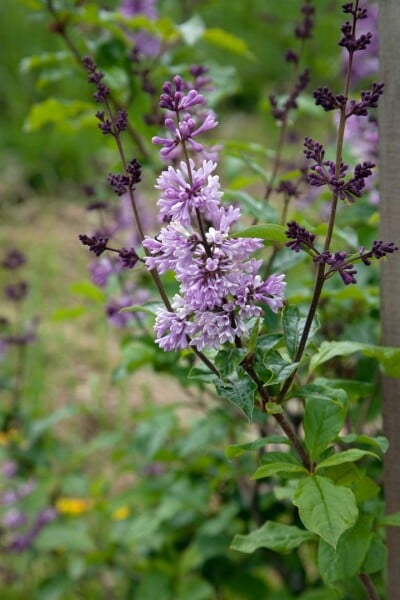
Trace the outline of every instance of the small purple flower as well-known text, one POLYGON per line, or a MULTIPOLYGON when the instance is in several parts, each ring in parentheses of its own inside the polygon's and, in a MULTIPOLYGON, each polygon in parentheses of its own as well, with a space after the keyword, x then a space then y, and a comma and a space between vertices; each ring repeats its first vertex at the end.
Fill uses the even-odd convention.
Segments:
POLYGON ((26 524, 27 520, 26 515, 18 508, 13 507, 8 509, 3 516, 2 521, 3 526, 8 529, 15 529, 20 527, 26 524))
POLYGON ((106 287, 109 281, 111 275, 116 272, 115 267, 110 259, 103 256, 101 259, 92 263, 89 268, 90 272, 91 281, 99 287, 106 287))
POLYGON ((10 284, 5 287, 5 293, 8 299, 15 302, 19 302, 25 298, 28 292, 29 287, 26 281, 21 281, 14 284, 10 284))
POLYGON ((10 249, 0 264, 4 269, 10 270, 14 270, 19 268, 26 263, 26 258, 19 250, 15 249, 10 249))
POLYGON ((134 304, 132 297, 128 296, 122 296, 118 298, 113 298, 109 300, 106 306, 105 311, 109 323, 114 326, 118 328, 122 328, 126 326, 133 318, 132 313, 128 312, 121 312, 121 309, 131 306, 134 304))

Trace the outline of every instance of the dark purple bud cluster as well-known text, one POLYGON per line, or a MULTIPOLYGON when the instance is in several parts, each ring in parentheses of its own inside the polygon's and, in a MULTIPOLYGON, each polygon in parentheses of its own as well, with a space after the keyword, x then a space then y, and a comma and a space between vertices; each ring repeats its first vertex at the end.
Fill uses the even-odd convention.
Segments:
POLYGON ((83 63, 87 71, 88 75, 88 82, 96 85, 96 91, 94 95, 95 100, 100 103, 104 103, 107 99, 110 93, 110 90, 102 81, 105 76, 103 72, 99 71, 96 64, 92 58, 88 56, 83 58, 83 63))
POLYGON ((315 141, 309 137, 305 137, 304 144, 305 148, 304 153, 307 159, 314 160, 316 163, 321 165, 324 159, 325 153, 324 147, 319 143, 315 141))
POLYGON ((347 99, 344 95, 340 94, 335 95, 326 87, 320 87, 315 90, 313 94, 315 101, 316 105, 321 105, 325 111, 329 111, 337 109, 343 109, 346 105, 347 99))
POLYGON ((376 108, 380 97, 383 93, 384 88, 384 84, 374 82, 370 90, 364 91, 361 92, 361 100, 359 101, 351 100, 348 105, 347 117, 352 115, 361 116, 368 116, 368 110, 372 108, 376 108))
POLYGON ((106 118, 104 111, 97 111, 95 115, 100 122, 98 125, 103 134, 117 135, 121 132, 127 129, 128 123, 128 117, 127 113, 125 109, 119 109, 113 119, 106 118))
POLYGON ((311 233, 301 226, 295 221, 292 221, 287 223, 288 228, 285 232, 286 237, 288 237, 290 241, 284 245, 290 248, 295 252, 298 252, 303 249, 304 246, 310 249, 315 251, 314 245, 315 235, 311 233))
POLYGON ((15 302, 19 302, 25 298, 28 292, 29 288, 28 283, 24 281, 19 281, 19 282, 5 286, 5 293, 8 299, 15 302))
POLYGON ((308 173, 307 180, 309 184, 316 187, 327 186, 342 200, 353 203, 356 197, 361 197, 363 191, 366 185, 365 179, 372 175, 372 170, 375 166, 374 163, 368 161, 355 166, 353 177, 346 180, 345 177, 349 166, 341 161, 339 169, 334 161, 324 160, 325 151, 322 145, 307 137, 304 143, 305 148, 304 152, 307 158, 313 160, 316 164, 310 167, 311 171, 308 173))
POLYGON ((354 29, 355 25, 351 24, 350 22, 346 22, 341 28, 343 35, 342 39, 339 41, 339 45, 347 49, 349 53, 353 53, 357 51, 365 50, 367 46, 371 43, 372 37, 372 33, 368 32, 357 37, 354 36, 355 31, 354 29))
POLYGON ((393 253, 399 250, 399 249, 394 242, 384 242, 381 240, 373 240, 372 249, 366 252, 364 247, 360 247, 360 258, 365 265, 369 266, 371 263, 369 259, 373 257, 379 260, 380 259, 385 257, 389 254, 393 253))
POLYGON ((17 269, 25 264, 26 260, 25 256, 17 249, 10 249, 7 253, 3 260, 1 261, 1 265, 4 269, 9 270, 13 270, 17 269))
POLYGON ((290 181, 281 180, 276 188, 276 192, 284 194, 286 198, 296 198, 299 196, 299 192, 298 185, 290 181))
POLYGON ((293 109, 297 108, 297 101, 300 94, 307 86, 310 81, 310 77, 309 70, 305 69, 299 76, 296 84, 286 100, 281 107, 275 95, 271 94, 269 98, 274 118, 279 121, 284 121, 286 118, 289 111, 293 109))
POLYGON ((285 61, 288 63, 292 63, 297 64, 299 60, 299 56, 294 50, 290 49, 288 50, 287 50, 284 56, 285 61))
POLYGON ((353 2, 348 2, 350 3, 345 3, 342 7, 343 13, 348 14, 352 14, 354 18, 358 20, 367 18, 368 14, 368 12, 366 8, 355 8, 353 2))
POLYGON ((325 276, 327 278, 337 271, 341 277, 344 284, 347 285, 357 283, 355 276, 357 271, 351 262, 345 262, 348 256, 346 252, 338 252, 332 253, 328 251, 325 251, 313 258, 314 262, 326 264, 330 266, 330 267, 325 276))
POLYGON ((198 91, 204 90, 206 91, 210 91, 214 89, 212 82, 212 78, 208 74, 209 68, 202 65, 192 65, 189 69, 190 74, 194 77, 194 81, 192 87, 198 91))
POLYGON ((96 256, 100 256, 107 248, 108 238, 103 236, 99 235, 88 236, 84 234, 80 234, 79 238, 82 244, 88 246, 91 252, 93 252, 96 256))
POLYGON ((296 38, 303 40, 307 39, 311 37, 314 24, 313 15, 314 17, 315 9, 310 4, 306 4, 301 7, 301 12, 303 16, 302 22, 298 24, 295 28, 295 34, 296 38))
POLYGON ((126 249, 128 248, 117 249, 109 247, 108 245, 109 238, 104 236, 95 234, 92 236, 88 236, 82 233, 79 237, 82 244, 89 247, 90 251, 94 253, 98 257, 102 255, 107 250, 118 254, 124 268, 133 268, 140 259, 134 248, 126 249))
POLYGON ((126 193, 129 189, 133 190, 136 188, 134 186, 141 181, 141 165, 134 157, 127 166, 127 174, 120 174, 110 173, 107 179, 114 191, 119 197, 126 193))
POLYGON ((136 252, 133 248, 129 249, 123 248, 118 253, 120 258, 122 262, 123 267, 128 268, 132 268, 135 266, 139 259, 139 257, 136 252))

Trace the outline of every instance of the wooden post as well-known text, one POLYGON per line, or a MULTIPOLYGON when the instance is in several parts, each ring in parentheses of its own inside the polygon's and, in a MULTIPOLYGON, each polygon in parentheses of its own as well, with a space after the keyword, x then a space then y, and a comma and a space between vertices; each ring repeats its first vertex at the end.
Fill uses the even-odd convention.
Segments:
MULTIPOLYGON (((385 84, 385 90, 380 102, 379 112, 381 224, 380 231, 380 240, 393 241, 400 247, 400 39, 400 0, 379 0, 379 11, 380 78, 385 84)), ((389 440, 389 450, 385 458, 384 471, 384 482, 387 514, 400 511, 400 380, 384 377, 382 386, 384 431, 389 440)), ((386 262, 381 265, 382 345, 400 347, 400 256, 397 252, 386 262)), ((388 591, 387 598, 393 600, 400 597, 400 528, 388 528, 388 591)))

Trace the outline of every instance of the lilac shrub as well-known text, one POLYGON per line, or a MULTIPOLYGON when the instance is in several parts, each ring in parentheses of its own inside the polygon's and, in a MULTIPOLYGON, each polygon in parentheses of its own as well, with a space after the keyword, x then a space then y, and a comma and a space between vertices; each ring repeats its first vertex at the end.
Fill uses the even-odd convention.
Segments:
MULTIPOLYGON (((344 431, 348 426, 350 382, 343 379, 314 378, 313 371, 331 358, 357 352, 377 358, 389 375, 400 376, 390 359, 396 350, 341 339, 311 344, 319 327, 317 316, 327 289, 326 282, 334 277, 340 286, 357 285, 357 262, 367 267, 399 250, 395 242, 378 240, 352 249, 334 246, 346 236, 335 236, 340 209, 361 203, 376 164, 369 155, 361 157, 353 168, 342 159, 348 122, 371 117, 385 88, 377 81, 354 98, 350 93, 351 75, 358 56, 372 44, 372 32, 358 30, 358 25, 367 19, 368 13, 358 0, 342 5, 346 17, 339 45, 347 54, 344 88, 339 94, 323 85, 314 91, 315 104, 327 112, 338 113, 334 159, 329 158, 330 149, 307 135, 304 141, 304 154, 308 164, 302 179, 313 190, 330 198, 326 227, 313 230, 292 218, 284 225, 266 223, 240 230, 241 208, 225 203, 218 174, 218 158, 211 158, 202 136, 218 126, 216 115, 206 109, 205 95, 179 75, 164 83, 159 105, 166 113, 164 124, 167 133, 152 137, 163 161, 172 161, 156 180, 161 229, 153 238, 144 229, 135 189, 140 180, 140 166, 135 158, 127 161, 120 136, 127 129, 128 115, 123 109, 114 112, 108 100, 110 91, 104 82, 104 76, 91 58, 84 59, 90 82, 96 86, 95 99, 105 107, 96 114, 102 134, 114 136, 123 171, 107 178, 117 196, 127 193, 136 223, 138 243, 128 248, 113 248, 105 234, 81 235, 80 240, 99 258, 107 251, 117 255, 123 268, 138 270, 143 263, 151 275, 163 303, 154 312, 155 341, 163 351, 194 352, 208 369, 208 381, 214 383, 219 396, 237 406, 255 426, 261 438, 243 446, 243 451, 261 449, 261 464, 252 477, 256 480, 274 476, 290 480, 288 499, 296 511, 298 525, 267 521, 250 534, 236 536, 231 548, 248 553, 262 547, 283 553, 309 541, 317 548, 317 567, 324 584, 345 593, 347 583, 356 578, 371 599, 379 597, 370 576, 384 567, 371 565, 374 544, 381 543, 376 529, 386 522, 379 520, 383 504, 374 504, 375 517, 371 517, 371 505, 378 493, 363 470, 354 464, 360 460, 372 460, 371 446, 382 454, 386 448, 381 438, 344 431), (269 271, 271 262, 263 258, 264 242, 278 242, 296 254, 306 253, 314 278, 309 307, 297 306, 285 298, 286 273, 269 271), (171 299, 163 282, 163 275, 173 273, 176 286, 171 299), (285 437, 269 437, 269 420, 276 421, 285 437), (270 328, 271 314, 282 316, 279 331, 270 328), (287 451, 265 449, 278 441, 289 444, 287 451), (346 479, 340 467, 352 462, 352 476, 346 479), (302 410, 299 418, 291 408, 294 400, 302 410), (354 552, 357 556, 353 565, 345 558, 354 552), (288 540, 279 545, 276 538, 288 540), (363 487, 362 495, 354 482, 363 487)), ((272 112, 286 129, 288 112, 296 106, 297 97, 310 80, 306 71, 298 76, 293 90, 283 107, 271 97, 272 112)), ((313 27, 314 9, 305 3, 303 24, 297 28, 296 37, 304 42, 313 27)), ((264 199, 270 199, 280 164, 276 159, 264 199)), ((288 197, 297 197, 297 188, 282 180, 277 189, 288 197)), ((261 503, 262 489, 256 486, 254 496, 261 503)), ((299 64, 293 51, 286 60, 299 64)), ((281 135, 278 145, 278 157, 284 140, 281 135)))

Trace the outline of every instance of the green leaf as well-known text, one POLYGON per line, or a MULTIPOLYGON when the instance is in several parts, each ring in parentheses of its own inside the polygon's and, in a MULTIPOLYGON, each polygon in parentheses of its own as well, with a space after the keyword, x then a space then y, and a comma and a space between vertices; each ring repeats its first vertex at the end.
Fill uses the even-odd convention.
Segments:
POLYGON ((267 414, 282 414, 283 412, 283 407, 279 404, 271 401, 265 404, 265 410, 267 414))
POLYGON ((285 227, 275 224, 265 224, 261 225, 255 225, 240 231, 234 233, 232 237, 239 238, 259 238, 266 242, 278 242, 283 243, 288 240, 285 235, 285 227))
POLYGON ((227 348, 219 351, 215 358, 215 365, 218 370, 220 374, 222 379, 226 379, 230 375, 235 372, 245 357, 247 353, 247 349, 243 348, 227 348))
POLYGON ((355 434, 347 434, 340 437, 340 441, 344 443, 353 444, 363 444, 371 446, 377 448, 384 454, 387 452, 389 445, 388 439, 384 436, 378 436, 372 437, 365 435, 360 435, 353 433, 355 434))
POLYGON ((259 479, 271 476, 279 473, 283 476, 283 474, 302 473, 307 474, 307 471, 302 465, 289 462, 278 462, 274 463, 263 465, 257 469, 257 471, 252 475, 252 479, 259 479))
POLYGON ((190 19, 179 25, 177 25, 177 29, 181 34, 183 39, 187 45, 191 46, 195 44, 203 35, 205 31, 205 26, 200 16, 195 13, 190 19))
POLYGON ((301 545, 303 543, 315 539, 314 535, 308 531, 303 530, 295 526, 288 525, 267 521, 264 525, 257 529, 246 535, 236 535, 231 545, 231 549, 250 554, 259 548, 266 548, 279 553, 286 553, 301 545))
POLYGON ((272 385, 285 381, 296 369, 299 363, 295 362, 289 362, 284 359, 278 351, 273 350, 263 353, 262 358, 263 366, 267 372, 265 378, 265 384, 272 385))
POLYGON ((358 516, 358 512, 354 495, 351 490, 339 486, 335 486, 330 479, 316 475, 299 480, 293 503, 298 507, 301 520, 308 530, 318 535, 329 544, 335 548, 339 539, 344 532, 355 524, 358 516))
POLYGON ((400 527, 400 512, 395 512, 397 513, 392 513, 391 515, 387 515, 379 519, 378 525, 381 526, 393 526, 400 527))
POLYGON ((337 544, 336 549, 322 539, 319 544, 318 555, 318 565, 319 571, 322 577, 327 584, 332 584, 338 581, 350 578, 358 574, 366 557, 372 537, 372 517, 368 515, 363 515, 352 528, 344 532, 337 544))
POLYGON ((242 444, 236 444, 228 446, 225 450, 225 454, 227 458, 235 458, 240 456, 248 451, 257 451, 269 444, 289 444, 288 438, 284 436, 276 435, 270 435, 272 436, 263 437, 256 440, 255 441, 242 444))
MULTIPOLYGON (((305 444, 310 453, 312 460, 315 460, 328 446, 336 437, 342 428, 346 415, 346 407, 343 401, 343 395, 339 393, 335 400, 334 398, 316 393, 307 399, 304 416, 304 420, 305 444)), ((341 392, 341 390, 332 390, 332 392, 341 392)))
MULTIPOLYGON (((297 306, 292 305, 288 305, 283 312, 282 322, 285 342, 290 356, 293 360, 296 355, 304 329, 306 321, 306 317, 301 317, 297 306)), ((314 319, 310 332, 308 336, 307 345, 311 341, 319 326, 319 323, 314 319)))
POLYGON ((95 302, 103 304, 106 300, 106 297, 103 291, 98 287, 89 281, 79 281, 71 284, 70 289, 72 293, 79 296, 95 302))
POLYGON ((63 131, 70 131, 77 130, 83 126, 89 124, 93 126, 95 122, 93 112, 93 105, 90 103, 76 100, 76 101, 61 100, 51 97, 43 101, 35 104, 32 106, 23 126, 24 131, 31 132, 39 131, 45 126, 50 124, 58 126, 63 131))
POLYGON ((282 452, 274 451, 272 452, 268 452, 262 456, 262 464, 252 476, 253 479, 257 479, 270 476, 278 473, 308 473, 306 469, 302 466, 296 457, 289 452, 282 452))
POLYGON ((348 356, 355 353, 360 352, 365 356, 375 358, 380 363, 385 374, 390 377, 400 377, 400 348, 390 347, 383 347, 362 343, 349 341, 333 342, 324 341, 321 345, 320 349, 312 358, 310 362, 310 372, 314 371, 320 365, 337 356, 348 356))
POLYGON ((95 550, 94 542, 89 534, 81 523, 64 525, 57 523, 51 523, 44 528, 35 542, 35 546, 40 550, 63 550, 79 552, 90 552, 95 550))
POLYGON ((315 470, 316 472, 321 469, 330 467, 349 462, 355 462, 359 460, 365 456, 372 456, 379 459, 377 455, 371 452, 363 450, 357 449, 351 449, 338 453, 337 453, 329 457, 318 464, 315 470))
POLYGON ((254 59, 254 55, 249 50, 245 41, 222 29, 218 28, 209 28, 204 33, 202 39, 208 43, 227 51, 250 59, 254 59))
POLYGON ((88 307, 84 306, 73 306, 75 307, 61 308, 55 310, 51 316, 51 321, 57 322, 66 321, 72 319, 77 318, 88 312, 88 307))
POLYGON ((279 344, 283 337, 282 334, 266 334, 258 337, 257 342, 257 349, 263 350, 264 352, 272 349, 279 344))
POLYGON ((374 533, 372 538, 365 560, 361 568, 361 572, 370 574, 379 572, 384 570, 386 565, 387 559, 387 549, 385 544, 383 540, 378 533, 374 533))
POLYGON ((187 378, 190 379, 201 381, 209 383, 214 383, 218 380, 217 376, 206 367, 192 367, 187 375, 187 378))
POLYGON ((23 58, 20 63, 19 69, 22 74, 26 74, 30 72, 35 69, 41 69, 47 67, 59 66, 66 62, 71 62, 71 56, 69 52, 65 51, 58 52, 48 52, 42 53, 38 55, 33 55, 23 58))
POLYGON ((253 380, 251 379, 243 369, 239 367, 238 370, 238 380, 226 382, 220 381, 216 381, 216 389, 217 393, 220 397, 229 401, 241 410, 251 423, 254 407, 254 398, 257 387, 253 380))

